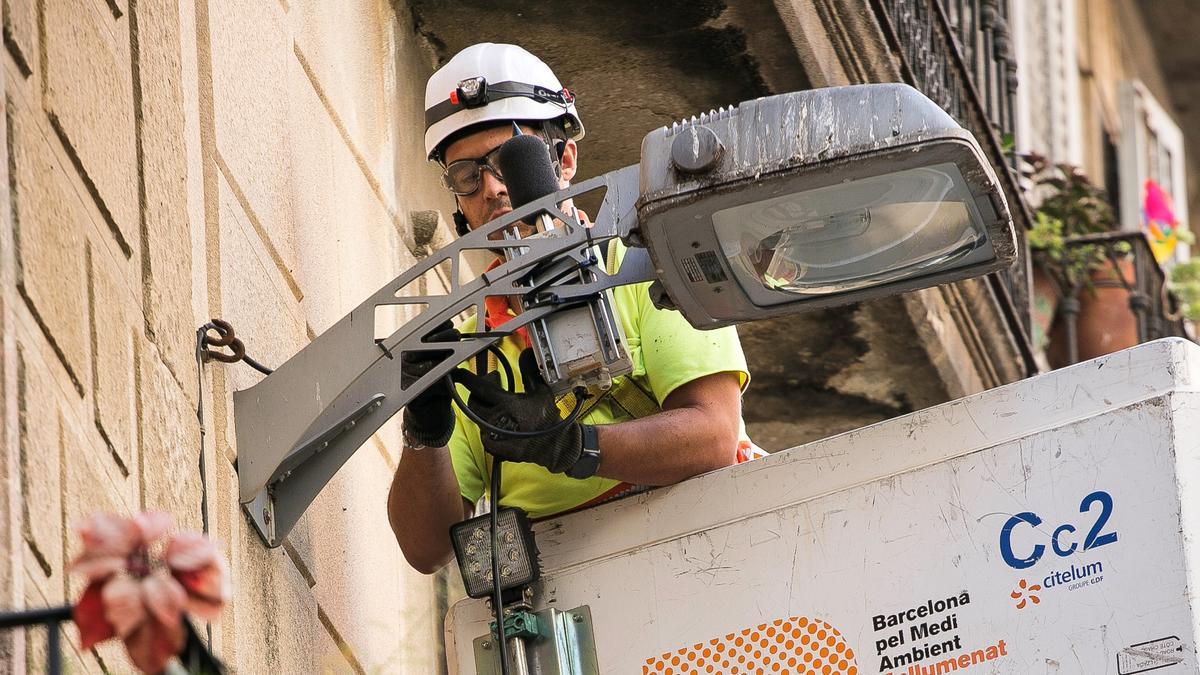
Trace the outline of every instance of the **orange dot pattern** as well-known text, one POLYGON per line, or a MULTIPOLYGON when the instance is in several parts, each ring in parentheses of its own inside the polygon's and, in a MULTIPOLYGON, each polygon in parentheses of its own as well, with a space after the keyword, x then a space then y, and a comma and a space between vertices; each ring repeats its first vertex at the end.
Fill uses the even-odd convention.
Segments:
POLYGON ((723 675, 858 675, 854 653, 838 630, 825 621, 803 617, 789 617, 743 630, 647 659, 643 668, 643 675, 704 675, 712 673, 723 675))

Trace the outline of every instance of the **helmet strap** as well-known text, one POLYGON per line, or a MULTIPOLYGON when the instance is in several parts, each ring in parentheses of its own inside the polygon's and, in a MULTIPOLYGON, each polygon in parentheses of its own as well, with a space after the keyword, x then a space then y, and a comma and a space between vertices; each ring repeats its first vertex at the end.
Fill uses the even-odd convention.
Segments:
POLYGON ((551 134, 551 120, 542 120, 541 125, 542 137, 550 147, 552 152, 551 158, 557 178, 562 179, 562 169, 561 162, 565 153, 566 141, 562 139, 555 139, 551 134))
POLYGON ((560 140, 553 141, 551 145, 553 154, 551 158, 557 178, 562 179, 562 160, 565 150, 566 142, 560 139, 560 140))
POLYGON ((470 232, 469 224, 465 216, 460 209, 456 209, 452 214, 452 218, 454 222, 456 231, 459 236, 464 236, 470 232))

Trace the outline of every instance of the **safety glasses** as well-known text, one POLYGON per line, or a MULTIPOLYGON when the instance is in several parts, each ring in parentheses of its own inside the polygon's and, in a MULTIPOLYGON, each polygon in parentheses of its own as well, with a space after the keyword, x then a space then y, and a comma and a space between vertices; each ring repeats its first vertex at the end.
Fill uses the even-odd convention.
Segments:
POLYGON ((491 172, 497 179, 503 181, 503 177, 500 169, 496 162, 500 146, 498 146, 480 158, 465 158, 449 163, 444 169, 441 181, 444 187, 457 196, 468 196, 475 193, 482 184, 482 172, 486 170, 491 172))

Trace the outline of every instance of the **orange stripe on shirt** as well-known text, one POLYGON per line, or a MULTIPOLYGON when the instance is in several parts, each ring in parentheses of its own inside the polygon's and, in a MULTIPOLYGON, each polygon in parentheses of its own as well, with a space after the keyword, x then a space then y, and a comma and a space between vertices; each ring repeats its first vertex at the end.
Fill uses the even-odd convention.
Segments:
MULTIPOLYGON (((516 316, 506 296, 485 296, 485 309, 484 326, 489 330, 494 330, 516 316)), ((531 344, 525 327, 520 327, 515 332, 515 338, 519 340, 522 348, 531 344)), ((486 268, 485 272, 490 272, 505 261, 498 257, 486 268)))

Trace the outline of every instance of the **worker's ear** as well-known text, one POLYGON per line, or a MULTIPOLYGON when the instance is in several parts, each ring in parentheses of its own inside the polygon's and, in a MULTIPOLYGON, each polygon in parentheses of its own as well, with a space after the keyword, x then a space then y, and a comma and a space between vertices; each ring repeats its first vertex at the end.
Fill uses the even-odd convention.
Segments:
POLYGON ((560 187, 567 187, 569 183, 573 178, 576 173, 577 167, 577 144, 573 139, 569 139, 564 142, 561 152, 560 165, 561 169, 560 182, 560 187))

